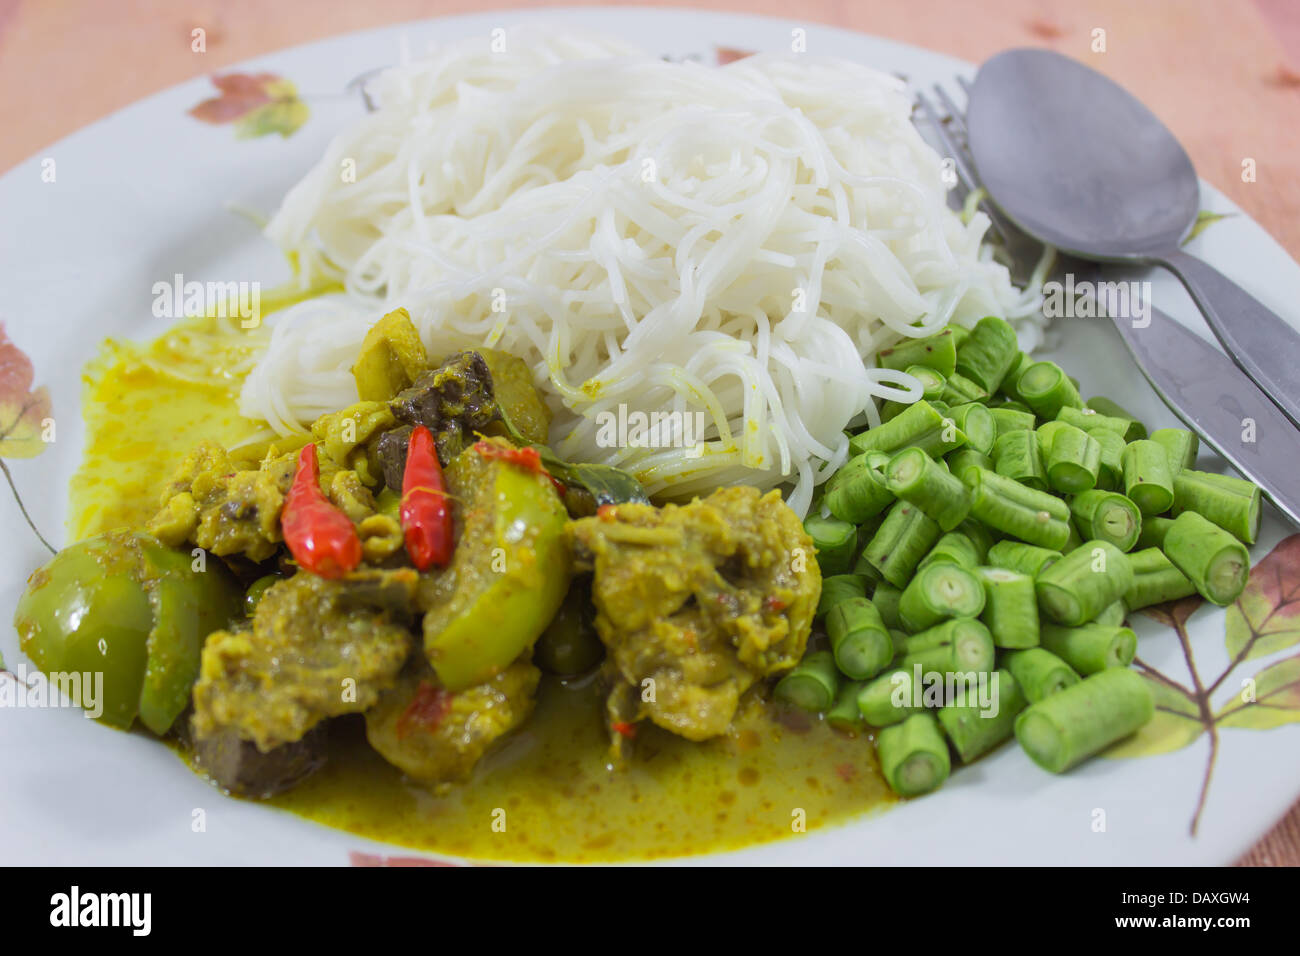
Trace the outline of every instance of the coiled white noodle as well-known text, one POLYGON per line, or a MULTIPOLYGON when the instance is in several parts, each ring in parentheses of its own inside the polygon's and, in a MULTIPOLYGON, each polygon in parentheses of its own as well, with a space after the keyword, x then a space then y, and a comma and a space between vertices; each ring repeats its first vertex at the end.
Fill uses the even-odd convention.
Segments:
POLYGON ((941 163, 910 122, 910 102, 900 81, 852 62, 802 55, 760 55, 719 67, 667 62, 605 39, 515 31, 500 54, 484 38, 441 48, 385 72, 372 89, 381 107, 338 136, 318 165, 288 194, 266 232, 299 262, 301 283, 339 280, 347 292, 304 301, 283 314, 242 394, 242 410, 285 433, 357 399, 351 368, 366 330, 389 308, 407 307, 434 356, 475 343, 523 356, 556 415, 550 439, 562 456, 630 468, 653 493, 683 495, 730 483, 795 484, 787 500, 803 514, 818 483, 847 457, 846 425, 876 418, 871 398, 913 395, 911 377, 868 369, 863 360, 884 344, 991 313, 1033 323, 1037 309, 981 244, 988 219, 978 212, 967 225, 947 207, 941 163), (622 407, 635 411, 703 412, 709 425, 705 455, 683 448, 602 447, 596 415, 622 407))

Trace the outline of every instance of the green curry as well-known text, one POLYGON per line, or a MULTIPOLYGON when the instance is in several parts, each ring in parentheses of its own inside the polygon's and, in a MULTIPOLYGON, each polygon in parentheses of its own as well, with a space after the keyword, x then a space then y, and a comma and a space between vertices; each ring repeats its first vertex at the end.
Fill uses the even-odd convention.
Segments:
POLYGON ((208 321, 183 326, 147 347, 113 346, 86 379, 87 453, 71 489, 74 538, 128 526, 151 535, 100 537, 66 550, 36 581, 17 622, 27 650, 44 668, 67 639, 56 630, 49 580, 75 579, 79 560, 130 563, 124 600, 140 604, 120 643, 127 660, 117 724, 128 727, 136 714, 224 788, 375 839, 467 857, 532 861, 650 858, 733 848, 821 827, 888 800, 869 742, 767 702, 767 679, 791 666, 804 652, 820 587, 817 575, 790 569, 788 553, 812 546, 779 496, 732 488, 686 506, 619 505, 585 518, 624 477, 563 468, 568 488, 510 458, 511 443, 544 442, 549 417, 518 360, 482 349, 430 363, 400 310, 377 325, 354 369, 362 402, 321 419, 299 440, 269 439, 236 414, 237 388, 251 347, 242 332, 208 321), (289 563, 279 523, 298 447, 310 439, 319 444, 321 491, 357 528, 364 564, 335 582, 289 563), (458 544, 448 567, 419 573, 406 562, 394 486, 413 424, 430 426, 445 468, 458 544), (191 553, 207 556, 216 577, 183 570, 191 553), (179 598, 204 601, 201 617, 176 616, 179 598), (175 649, 178 663, 149 668, 163 647, 175 649), (184 347, 196 334, 206 338, 201 355, 184 347))

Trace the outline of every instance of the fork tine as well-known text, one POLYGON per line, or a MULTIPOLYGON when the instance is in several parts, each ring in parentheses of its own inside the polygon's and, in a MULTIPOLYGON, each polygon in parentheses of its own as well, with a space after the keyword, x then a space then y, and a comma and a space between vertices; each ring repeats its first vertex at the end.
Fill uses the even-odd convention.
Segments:
POLYGON ((937 84, 934 87, 935 94, 943 108, 947 111, 950 119, 950 126, 955 127, 964 141, 967 134, 964 118, 964 111, 960 109, 952 98, 941 85, 937 84))
POLYGON ((958 182, 958 188, 954 190, 956 200, 964 200, 969 193, 978 187, 978 180, 975 176, 963 146, 959 144, 946 127, 930 99, 923 93, 917 92, 917 102, 933 129, 938 140, 952 162, 958 182))

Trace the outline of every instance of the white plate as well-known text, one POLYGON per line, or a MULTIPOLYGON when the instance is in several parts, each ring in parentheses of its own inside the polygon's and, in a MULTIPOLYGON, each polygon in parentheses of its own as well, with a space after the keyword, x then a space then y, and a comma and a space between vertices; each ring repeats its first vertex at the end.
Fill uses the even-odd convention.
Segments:
MULTIPOLYGON (((167 323, 151 317, 152 285, 180 272, 189 277, 260 276, 267 287, 287 277, 281 258, 247 221, 227 211, 227 201, 268 211, 361 106, 343 85, 364 71, 393 62, 404 39, 418 50, 430 39, 465 36, 538 19, 616 34, 651 51, 710 56, 715 45, 751 50, 790 49, 793 30, 805 29, 808 51, 846 56, 909 77, 918 87, 971 72, 970 64, 877 38, 787 21, 686 11, 623 9, 481 14, 380 29, 276 53, 230 69, 273 72, 295 82, 312 112, 297 134, 236 141, 230 127, 197 123, 186 111, 213 93, 208 79, 194 79, 127 108, 41 152, 0 179, 0 319, 53 395, 58 438, 42 456, 9 463, 37 524, 62 541, 67 483, 81 455, 79 372, 105 336, 153 338, 167 323), (54 160, 55 182, 43 182, 48 160, 54 160)), ((1058 778, 1037 770, 1014 745, 956 774, 939 793, 850 823, 742 851, 727 860, 750 863, 866 862, 884 864, 1174 864, 1231 862, 1268 830, 1300 792, 1300 726, 1290 722, 1269 730, 1220 728, 1215 767, 1196 836, 1189 830, 1207 770, 1207 735, 1171 753, 1128 760, 1100 759, 1058 778)), ((322 827, 274 809, 225 798, 183 767, 169 751, 139 735, 112 733, 70 710, 0 709, 0 751, 6 758, 0 793, 0 845, 9 863, 341 864, 352 851, 413 857, 418 854, 322 827), (206 810, 206 832, 192 832, 193 810, 206 810)), ((1293 323, 1300 326, 1300 269, 1270 237, 1215 190, 1203 185, 1204 207, 1236 216, 1215 224, 1195 244, 1195 250, 1293 323)), ((1085 393, 1110 395, 1155 426, 1179 424, 1148 389, 1108 322, 1059 319, 1061 345, 1053 355, 1082 380, 1085 393)), ((7 543, 0 557, 0 609, 8 622, 25 578, 45 557, 6 492, 0 495, 0 522, 7 543)), ((1192 617, 1188 636, 1207 684, 1228 665, 1224 611, 1205 607, 1192 617)), ((1192 681, 1175 631, 1139 616, 1139 657, 1181 684, 1192 681)), ((1156 304, 1209 337, 1175 281, 1155 275, 1156 304)), ((1241 690, 1240 680, 1297 651, 1293 646, 1241 664, 1212 696, 1215 709, 1241 690)), ((1253 560, 1259 561, 1289 532, 1270 508, 1253 560)), ((0 651, 10 663, 23 661, 13 629, 0 626, 0 651)), ((1300 708, 1298 684, 1284 700, 1300 708)), ((1295 721, 1300 710, 1274 712, 1295 721)))

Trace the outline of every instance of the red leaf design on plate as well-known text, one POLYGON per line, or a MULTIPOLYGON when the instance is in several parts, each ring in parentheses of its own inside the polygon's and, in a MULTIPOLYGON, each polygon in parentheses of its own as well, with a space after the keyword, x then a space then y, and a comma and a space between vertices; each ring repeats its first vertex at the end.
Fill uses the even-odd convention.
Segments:
POLYGON ((8 337, 0 324, 0 458, 29 458, 37 456, 45 450, 46 444, 42 437, 43 422, 51 416, 51 403, 48 391, 44 386, 33 391, 34 370, 31 361, 8 337))
POLYGON ((203 101, 188 111, 193 118, 211 124, 235 123, 237 135, 242 139, 276 133, 287 136, 296 131, 309 116, 309 109, 298 95, 294 84, 273 73, 244 74, 232 73, 210 77, 220 95, 203 101))
POLYGON ((1300 535, 1292 535, 1281 542, 1263 559, 1252 568, 1246 587, 1236 601, 1227 610, 1225 633, 1226 646, 1233 663, 1266 655, 1300 643, 1300 535))
POLYGON ((717 65, 721 66, 754 55, 752 51, 743 50, 719 46, 715 47, 716 61, 717 65))

